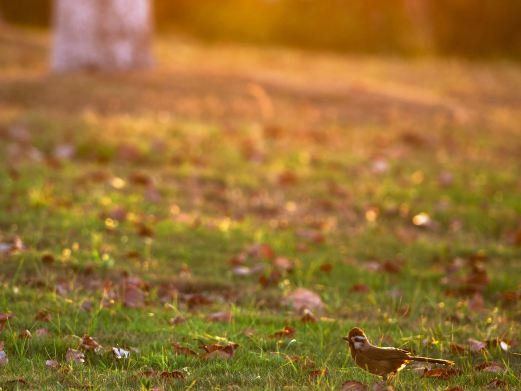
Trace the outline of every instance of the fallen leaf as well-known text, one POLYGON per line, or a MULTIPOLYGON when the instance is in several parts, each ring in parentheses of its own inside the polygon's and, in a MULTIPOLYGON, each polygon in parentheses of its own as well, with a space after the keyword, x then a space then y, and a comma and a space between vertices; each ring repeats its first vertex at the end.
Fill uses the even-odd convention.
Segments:
POLYGON ((35 320, 36 320, 44 322, 49 322, 52 320, 52 316, 48 311, 42 310, 35 315, 35 320))
POLYGON ((128 351, 118 347, 112 347, 112 351, 114 355, 117 359, 128 359, 130 356, 130 351, 128 351))
POLYGON ((502 388, 502 387, 506 386, 506 382, 500 379, 496 378, 497 379, 494 379, 485 386, 485 388, 490 389, 502 388))
POLYGON ((272 247, 267 244, 261 243, 256 243, 247 248, 245 251, 247 255, 253 258, 260 259, 273 259, 276 255, 275 251, 272 248, 272 247))
POLYGON ((168 323, 171 325, 177 325, 186 322, 186 319, 182 316, 179 315, 175 317, 169 319, 168 323))
POLYGON ((288 326, 285 326, 283 329, 278 331, 273 334, 272 333, 272 337, 279 338, 288 338, 292 337, 295 333, 297 331, 293 328, 288 326))
POLYGON ((367 385, 361 382, 354 380, 350 380, 345 382, 341 385, 341 391, 366 391, 369 389, 367 385))
POLYGON ((235 350, 240 346, 235 343, 231 343, 226 345, 214 344, 202 346, 206 353, 203 357, 204 360, 223 359, 227 360, 233 357, 235 350))
POLYGON ((143 290, 144 284, 141 279, 134 277, 128 277, 123 280, 122 288, 122 292, 123 302, 126 307, 133 308, 140 308, 144 306, 144 301, 145 295, 143 290))
POLYGON ((223 311, 225 312, 219 312, 213 313, 207 316, 207 320, 211 322, 216 322, 229 323, 232 321, 233 315, 232 313, 228 311, 223 311))
POLYGON ((281 256, 277 257, 273 260, 273 266, 277 269, 286 272, 292 271, 294 268, 294 262, 291 260, 285 257, 279 257, 281 256))
POLYGON ((178 354, 188 355, 192 355, 197 356, 197 353, 191 349, 187 347, 185 347, 176 342, 173 342, 172 345, 174 352, 178 354))
POLYGON ((294 185, 298 182, 298 178, 295 172, 288 170, 285 171, 279 174, 278 178, 278 182, 280 185, 287 186, 294 185))
POLYGON ((312 323, 317 321, 316 317, 315 316, 312 311, 306 308, 302 311, 301 321, 305 323, 312 323))
POLYGON ((484 362, 476 366, 475 369, 479 371, 495 373, 501 373, 505 371, 506 370, 503 364, 498 362, 490 361, 488 362, 484 362))
POLYGON ((57 360, 46 360, 45 362, 45 366, 49 369, 57 369, 61 366, 60 365, 57 360))
POLYGON ((115 221, 122 222, 126 220, 128 215, 128 211, 124 208, 119 206, 116 206, 109 211, 105 213, 101 214, 103 219, 109 218, 115 221))
POLYGON ((485 349, 486 347, 486 343, 469 337, 468 342, 471 352, 479 352, 485 349))
POLYGON ((160 378, 163 379, 183 379, 186 377, 185 376, 184 372, 177 370, 173 370, 175 371, 164 371, 160 373, 160 378))
POLYGON ((193 309, 195 307, 204 305, 208 305, 213 303, 213 300, 206 296, 201 294, 188 294, 184 296, 183 297, 189 309, 193 309))
MULTIPOLYGON (((8 384, 14 384, 18 383, 24 385, 28 385, 28 382, 23 378, 14 378, 16 379, 9 380, 5 383, 8 384)), ((18 387, 15 388, 18 389, 18 387)))
POLYGON ((275 285, 281 280, 282 276, 281 272, 277 270, 273 270, 267 277, 265 275, 261 275, 259 278, 259 283, 264 287, 275 285))
POLYGON ((455 354, 466 354, 468 350, 469 349, 465 346, 457 343, 451 343, 449 348, 452 353, 455 354))
POLYGON ((85 361, 85 356, 83 352, 70 348, 68 348, 68 349, 65 356, 66 361, 69 362, 84 363, 85 361))
POLYGON ((361 293, 365 293, 369 292, 370 288, 367 285, 363 284, 355 284, 350 288, 350 292, 361 293))
POLYGON ((43 254, 41 258, 42 263, 49 265, 54 263, 55 262, 55 258, 53 254, 47 253, 45 254, 43 254))
POLYGON ((80 347, 86 351, 91 350, 95 352, 98 352, 102 347, 95 339, 89 336, 85 335, 86 336, 83 336, 81 340, 80 347))
POLYGON ((285 298, 285 302, 293 307, 295 311, 300 313, 306 308, 313 311, 321 311, 324 305, 319 295, 311 290, 304 288, 297 288, 297 289, 288 294, 285 298))
POLYGON ((437 368, 425 371, 423 374, 423 377, 432 378, 434 378, 446 380, 454 376, 458 376, 462 373, 459 369, 449 367, 451 368, 437 368))
POLYGON ((320 271, 321 271, 325 273, 330 273, 332 271, 333 267, 334 266, 330 263, 324 263, 319 266, 320 271))

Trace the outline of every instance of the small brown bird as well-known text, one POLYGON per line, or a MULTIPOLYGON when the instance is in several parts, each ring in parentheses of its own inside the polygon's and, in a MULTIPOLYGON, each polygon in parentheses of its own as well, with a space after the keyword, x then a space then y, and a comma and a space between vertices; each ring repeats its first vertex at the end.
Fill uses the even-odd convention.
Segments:
POLYGON ((350 349, 352 358, 358 366, 373 374, 381 376, 385 381, 389 375, 393 375, 405 367, 409 362, 415 361, 442 364, 450 366, 454 365, 454 362, 446 360, 411 355, 408 351, 392 347, 378 347, 370 343, 362 329, 356 327, 351 329, 348 336, 342 338, 348 342, 350 349))

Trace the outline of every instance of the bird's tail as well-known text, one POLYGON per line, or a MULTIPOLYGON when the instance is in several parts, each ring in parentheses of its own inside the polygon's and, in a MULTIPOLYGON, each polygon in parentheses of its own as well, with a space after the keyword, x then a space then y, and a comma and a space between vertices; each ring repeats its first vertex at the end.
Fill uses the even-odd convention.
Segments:
POLYGON ((456 364, 452 361, 448 360, 431 358, 427 357, 415 356, 410 357, 410 359, 414 361, 424 362, 440 364, 451 366, 455 365, 456 364))

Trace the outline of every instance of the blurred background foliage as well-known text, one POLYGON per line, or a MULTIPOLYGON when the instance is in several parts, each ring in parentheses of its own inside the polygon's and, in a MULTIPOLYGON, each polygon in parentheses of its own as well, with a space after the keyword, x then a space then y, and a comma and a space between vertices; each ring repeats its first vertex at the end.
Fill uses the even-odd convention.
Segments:
MULTIPOLYGON (((521 58, 521 0, 196 0, 155 0, 155 24, 159 33, 173 31, 187 34, 211 41, 238 41, 258 44, 287 45, 304 48, 363 53, 380 53, 413 55, 429 53, 470 57, 498 57, 521 58)), ((0 11, 4 20, 11 23, 39 27, 49 27, 52 19, 52 0, 0 0, 0 11)))

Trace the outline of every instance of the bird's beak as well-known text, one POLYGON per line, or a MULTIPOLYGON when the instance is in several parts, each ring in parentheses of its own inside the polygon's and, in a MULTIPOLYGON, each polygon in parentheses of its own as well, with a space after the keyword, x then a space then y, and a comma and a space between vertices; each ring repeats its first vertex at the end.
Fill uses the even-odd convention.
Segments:
POLYGON ((345 336, 341 338, 347 342, 349 342, 349 337, 348 336, 345 336))

